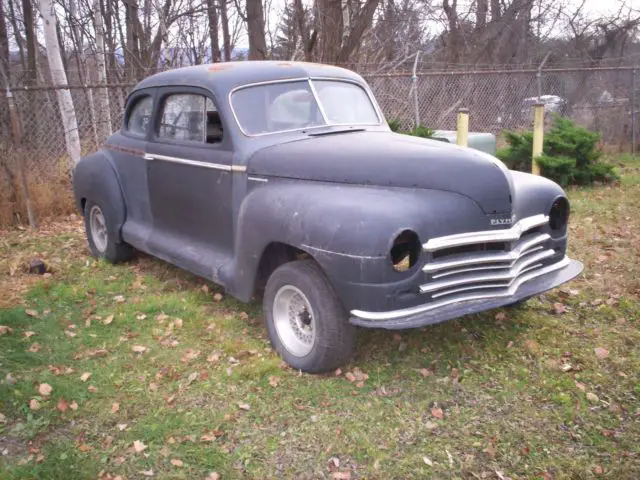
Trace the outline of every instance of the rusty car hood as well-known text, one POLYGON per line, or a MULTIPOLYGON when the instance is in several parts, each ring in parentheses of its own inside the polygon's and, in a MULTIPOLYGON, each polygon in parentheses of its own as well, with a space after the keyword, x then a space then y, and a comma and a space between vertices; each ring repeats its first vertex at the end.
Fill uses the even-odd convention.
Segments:
POLYGON ((455 192, 468 197, 475 201, 486 214, 501 213, 510 213, 512 208, 512 183, 510 173, 500 162, 489 155, 472 149, 463 149, 447 143, 383 131, 351 131, 314 136, 306 136, 299 140, 282 143, 263 148, 254 153, 248 161, 248 174, 303 180, 394 188, 429 189, 455 192))

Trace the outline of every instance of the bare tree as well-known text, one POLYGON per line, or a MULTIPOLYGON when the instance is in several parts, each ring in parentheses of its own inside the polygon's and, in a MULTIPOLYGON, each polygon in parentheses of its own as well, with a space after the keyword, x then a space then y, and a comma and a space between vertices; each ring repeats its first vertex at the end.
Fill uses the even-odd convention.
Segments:
POLYGON ((220 19, 222 28, 223 36, 223 43, 224 61, 231 61, 231 55, 232 49, 230 32, 229 25, 229 20, 227 4, 227 0, 219 0, 220 15, 220 19))
POLYGON ((220 60, 219 30, 218 32, 219 24, 217 6, 215 0, 207 0, 207 10, 209 25, 209 32, 211 52, 211 60, 213 63, 221 61, 220 60))
POLYGON ((246 19, 249 43, 249 60, 264 60, 267 55, 267 50, 265 36, 265 24, 262 0, 246 0, 246 19))
MULTIPOLYGON (((93 9, 93 23, 95 34, 96 53, 97 81, 98 85, 103 85, 107 84, 106 60, 103 15, 102 8, 100 0, 94 0, 93 9)), ((108 92, 106 88, 99 88, 97 92, 96 99, 97 108, 100 116, 98 127, 98 132, 99 138, 103 140, 110 136, 112 132, 110 106, 108 92)))
POLYGON ((80 161, 81 155, 81 149, 76 114, 70 91, 67 87, 67 78, 66 73, 63 67, 61 54, 56 31, 57 20, 54 8, 53 0, 40 0, 39 8, 43 21, 43 32, 52 82, 56 88, 58 103, 62 122, 65 134, 65 140, 67 151, 73 167, 80 161))

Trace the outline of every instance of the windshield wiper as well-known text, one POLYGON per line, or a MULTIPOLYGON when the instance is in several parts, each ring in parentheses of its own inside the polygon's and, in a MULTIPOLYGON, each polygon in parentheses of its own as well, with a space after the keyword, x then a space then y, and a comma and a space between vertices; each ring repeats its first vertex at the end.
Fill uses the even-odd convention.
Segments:
POLYGON ((337 128, 327 125, 328 130, 317 131, 307 132, 308 136, 319 136, 345 133, 365 131, 367 129, 360 127, 355 127, 337 128))

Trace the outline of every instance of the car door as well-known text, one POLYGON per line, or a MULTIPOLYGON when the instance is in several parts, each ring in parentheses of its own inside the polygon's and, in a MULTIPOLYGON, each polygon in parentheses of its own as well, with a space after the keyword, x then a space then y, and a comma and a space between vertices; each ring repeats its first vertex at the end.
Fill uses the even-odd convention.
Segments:
POLYGON ((147 146, 147 140, 152 128, 153 111, 156 92, 155 88, 137 90, 131 94, 127 101, 123 125, 120 131, 111 137, 104 146, 110 153, 117 172, 126 206, 127 213, 125 223, 123 227, 123 238, 129 243, 144 250, 144 243, 151 230, 152 224, 147 182, 147 163, 144 157, 147 146))
POLYGON ((232 258, 232 160, 233 152, 230 137, 224 135, 223 123, 212 95, 204 89, 188 87, 165 87, 158 92, 158 108, 155 115, 154 130, 147 147, 146 155, 149 198, 153 225, 153 235, 148 242, 158 256, 197 274, 217 280, 217 271, 232 258))

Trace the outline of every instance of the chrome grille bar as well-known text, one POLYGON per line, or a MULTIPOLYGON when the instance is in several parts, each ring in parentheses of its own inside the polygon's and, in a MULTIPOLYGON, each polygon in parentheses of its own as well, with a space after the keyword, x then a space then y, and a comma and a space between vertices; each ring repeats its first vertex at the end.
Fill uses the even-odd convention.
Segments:
POLYGON ((543 214, 539 214, 531 217, 527 217, 520 220, 509 229, 469 232, 433 238, 423 244, 423 249, 428 252, 432 252, 448 248, 474 244, 493 242, 508 242, 518 240, 524 232, 548 223, 549 217, 543 214))
MULTIPOLYGON (((492 273, 464 276, 448 280, 434 281, 420 286, 421 293, 432 292, 460 285, 479 282, 500 281, 513 281, 525 268, 541 261, 554 255, 555 251, 551 249, 543 251, 519 260, 507 272, 499 273, 492 273)), ((510 283, 504 286, 510 286, 510 283)))
MULTIPOLYGON (((548 234, 540 234, 531 238, 521 240, 510 252, 496 253, 490 253, 484 252, 469 254, 454 260, 445 260, 428 263, 422 268, 425 273, 431 273, 451 269, 457 267, 465 267, 471 265, 505 262, 510 263, 495 268, 504 268, 512 266, 521 256, 536 251, 532 247, 542 248, 539 245, 551 238, 548 234)), ((457 272, 447 272, 432 276, 435 278, 457 272)), ((479 267, 482 268, 492 268, 490 267, 479 267)))

